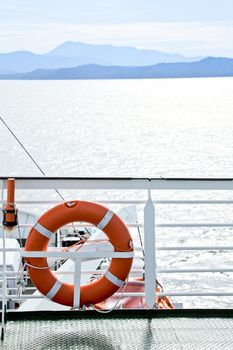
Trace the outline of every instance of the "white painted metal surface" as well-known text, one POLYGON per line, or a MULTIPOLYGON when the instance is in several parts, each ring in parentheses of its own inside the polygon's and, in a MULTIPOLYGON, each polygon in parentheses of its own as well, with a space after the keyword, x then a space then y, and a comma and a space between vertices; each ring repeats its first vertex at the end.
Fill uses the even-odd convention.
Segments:
POLYGON ((80 306, 80 294, 81 276, 81 263, 82 263, 81 259, 77 258, 75 260, 74 258, 75 265, 74 282, 74 296, 73 307, 75 308, 79 308, 80 306))
MULTIPOLYGON (((160 205, 210 205, 214 204, 225 205, 232 205, 233 201, 228 199, 210 200, 195 199, 181 200, 152 200, 149 195, 148 200, 119 200, 115 199, 109 200, 95 200, 98 202, 125 205, 128 203, 136 205, 145 205, 144 214, 144 223, 140 224, 132 222, 127 225, 131 228, 144 228, 145 269, 141 269, 142 273, 145 273, 145 293, 128 293, 129 296, 145 296, 148 308, 154 307, 156 293, 155 290, 155 282, 157 273, 187 273, 218 272, 233 272, 231 267, 222 267, 214 268, 210 267, 196 268, 162 269, 156 266, 156 251, 166 251, 198 250, 202 251, 209 250, 233 250, 233 246, 229 245, 177 246, 168 245, 164 247, 157 244, 155 249, 156 230, 162 228, 198 228, 202 227, 225 228, 229 228, 233 227, 233 222, 222 222, 174 223, 158 222, 155 213, 155 208, 160 205)), ((103 178, 35 178, 20 178, 16 180, 16 190, 37 190, 56 189, 69 190, 69 189, 82 191, 83 190, 140 190, 144 192, 144 198, 148 191, 152 194, 154 190, 165 190, 188 191, 199 190, 210 191, 214 190, 233 191, 233 179, 139 179, 123 178, 119 179, 103 178)), ((100 261, 104 258, 118 257, 125 258, 131 256, 129 253, 117 253, 110 251, 98 252, 100 251, 58 252, 29 252, 21 251, 22 257, 31 256, 58 257, 63 258, 82 259, 95 259, 84 262, 88 264, 87 271, 95 271, 96 266, 90 266, 91 261, 100 261)), ((157 297, 164 295, 171 296, 233 296, 233 291, 224 291, 200 291, 188 292, 176 291, 169 291, 165 293, 157 293, 157 297)), ((51 200, 40 200, 19 200, 17 204, 46 205, 62 202, 51 200)), ((6 267, 3 263, 3 280, 2 311, 5 301, 9 299, 4 281, 10 275, 6 271, 6 267)), ((39 301, 43 300, 40 295, 36 294, 31 296, 24 295, 20 297, 12 295, 12 299, 22 300, 39 301)), ((74 275, 75 285, 77 290, 79 283, 80 270, 78 264, 74 275)), ((2 203, 3 205, 6 187, 6 179, 2 179, 0 185, 2 192, 2 203)), ((58 274, 62 272, 64 278, 74 278, 69 274, 73 269, 66 273, 64 264, 58 274)), ((12 248, 7 249, 3 242, 3 261, 12 248)), ((79 305, 79 296, 76 292, 75 306, 79 305)), ((32 223, 23 223, 22 227, 31 227, 32 223)), ((2 323, 4 326, 4 313, 2 313, 2 323)), ((68 260, 72 264, 74 273, 74 261, 68 260)), ((88 273, 81 275, 86 276, 86 280, 89 278, 88 273)), ((3 241, 5 242, 5 238, 3 234, 3 241)), ((27 301, 23 304, 26 305, 27 301)))
POLYGON ((156 295, 156 271, 155 248, 155 210, 154 205, 151 199, 150 189, 148 191, 148 200, 144 209, 144 238, 145 260, 145 283, 146 303, 149 309, 154 308, 156 295))

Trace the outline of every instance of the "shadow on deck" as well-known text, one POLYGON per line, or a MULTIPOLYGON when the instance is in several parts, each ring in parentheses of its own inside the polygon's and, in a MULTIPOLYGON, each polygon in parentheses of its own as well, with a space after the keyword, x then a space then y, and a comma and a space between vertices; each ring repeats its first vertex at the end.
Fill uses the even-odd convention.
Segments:
POLYGON ((103 350, 124 349, 128 350, 145 349, 169 349, 173 350, 180 349, 193 349, 197 350, 208 349, 233 349, 233 310, 205 310, 159 310, 147 311, 143 310, 119 311, 114 311, 109 314, 100 314, 90 311, 81 312, 77 311, 65 312, 34 312, 22 313, 10 312, 6 315, 8 320, 5 335, 5 339, 2 343, 2 349, 7 350, 57 349, 55 350, 72 349, 99 349, 103 350))

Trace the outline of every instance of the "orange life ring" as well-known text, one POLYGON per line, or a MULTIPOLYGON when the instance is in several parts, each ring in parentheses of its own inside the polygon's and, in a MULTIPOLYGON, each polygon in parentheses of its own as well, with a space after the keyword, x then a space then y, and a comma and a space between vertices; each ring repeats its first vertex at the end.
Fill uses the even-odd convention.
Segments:
MULTIPOLYGON (((104 232, 114 247, 115 251, 133 252, 133 246, 130 234, 126 226, 118 216, 110 210, 99 204, 85 201, 74 201, 61 204, 51 209, 41 216, 30 232, 27 239, 25 249, 27 251, 46 251, 50 239, 59 228, 70 223, 79 221, 93 224, 104 232)), ((125 258, 112 258, 108 271, 98 279, 81 286, 80 293, 80 306, 99 303, 112 295, 122 286, 130 271, 132 263, 133 257, 125 258)), ((58 303, 69 306, 73 306, 74 294, 74 285, 60 282, 50 269, 39 269, 41 268, 48 267, 47 258, 27 258, 26 260, 29 265, 28 269, 31 280, 40 292, 48 298, 58 303)))

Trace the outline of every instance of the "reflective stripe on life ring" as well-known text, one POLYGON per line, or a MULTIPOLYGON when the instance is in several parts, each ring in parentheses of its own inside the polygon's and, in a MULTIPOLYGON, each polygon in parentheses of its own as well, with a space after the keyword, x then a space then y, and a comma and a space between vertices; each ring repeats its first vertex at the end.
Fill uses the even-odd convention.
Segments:
MULTIPOLYGON (((73 201, 61 204, 51 209, 41 216, 39 220, 31 230, 28 236, 25 247, 25 251, 46 251, 50 238, 63 226, 75 222, 86 222, 94 225, 104 232, 113 246, 115 251, 121 252, 133 252, 132 240, 128 229, 121 219, 116 214, 99 204, 83 201, 73 201)), ((98 279, 84 285, 80 289, 80 306, 99 303, 112 295, 122 286, 130 271, 133 257, 125 258, 112 258, 108 271, 98 279)), ((28 269, 31 280, 40 292, 45 296, 55 302, 72 307, 74 300, 74 285, 66 283, 60 282, 55 275, 50 269, 43 269, 48 266, 47 258, 27 258, 27 262, 31 265, 28 269)))

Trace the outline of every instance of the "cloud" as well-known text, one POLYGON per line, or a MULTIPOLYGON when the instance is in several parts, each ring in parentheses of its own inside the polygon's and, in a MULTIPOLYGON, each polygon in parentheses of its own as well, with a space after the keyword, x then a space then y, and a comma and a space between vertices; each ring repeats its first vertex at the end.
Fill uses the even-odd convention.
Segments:
POLYGON ((45 52, 65 41, 80 41, 92 43, 134 46, 141 48, 160 50, 166 52, 176 52, 191 56, 196 55, 210 55, 229 56, 233 57, 233 48, 232 44, 233 32, 233 21, 229 22, 190 22, 158 22, 115 24, 87 24, 66 24, 56 23, 21 25, 13 26, 1 25, 0 47, 0 51, 3 52, 21 49, 25 49, 37 52, 45 52))

